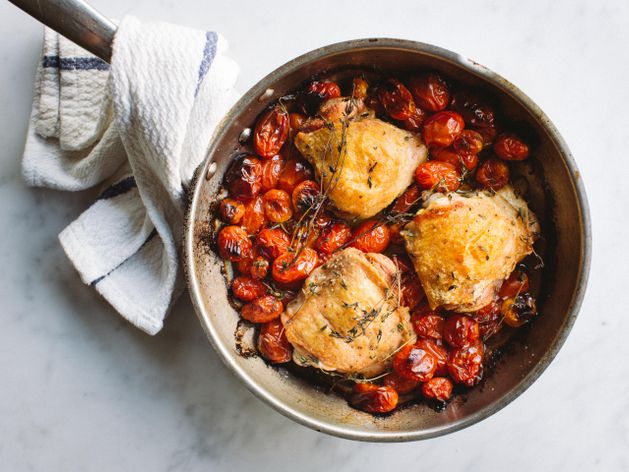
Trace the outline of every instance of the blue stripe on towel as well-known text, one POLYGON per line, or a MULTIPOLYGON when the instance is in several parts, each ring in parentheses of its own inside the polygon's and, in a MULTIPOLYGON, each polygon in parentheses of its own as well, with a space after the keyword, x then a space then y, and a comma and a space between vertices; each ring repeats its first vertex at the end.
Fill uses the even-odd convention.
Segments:
POLYGON ((61 58, 58 56, 43 56, 43 68, 58 68, 62 70, 100 70, 102 71, 109 70, 109 64, 98 58, 94 57, 65 57, 61 58))
MULTIPOLYGON (((146 245, 149 242, 158 234, 155 228, 152 231, 142 245, 138 250, 138 252, 142 250, 146 245)), ((120 266, 118 266, 108 273, 95 279, 88 284, 93 287, 94 287, 101 281, 120 266)), ((123 263, 127 261, 123 261, 120 265, 125 264, 123 263)))
POLYGON ((197 85, 195 91, 195 97, 199 90, 200 86, 212 63, 215 57, 217 48, 218 35, 214 32, 208 31, 206 34, 206 40, 201 63, 199 68, 197 85))
POLYGON ((128 191, 136 186, 135 180, 133 176, 129 176, 117 182, 106 189, 99 195, 98 199, 106 199, 113 198, 127 192, 128 191))

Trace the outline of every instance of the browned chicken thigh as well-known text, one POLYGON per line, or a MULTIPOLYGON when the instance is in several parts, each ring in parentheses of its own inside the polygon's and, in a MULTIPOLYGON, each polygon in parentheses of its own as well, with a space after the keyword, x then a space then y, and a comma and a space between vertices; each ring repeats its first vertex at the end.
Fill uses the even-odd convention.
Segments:
POLYGON ((499 289, 503 280, 509 276, 518 262, 533 251, 533 245, 539 232, 539 226, 535 215, 529 210, 525 201, 516 195, 511 187, 507 186, 496 192, 480 191, 466 194, 452 193, 447 194, 435 193, 430 196, 411 222, 407 224, 402 233, 408 251, 424 289, 431 308, 442 307, 448 310, 467 312, 478 310, 491 302, 499 289))
POLYGON ((294 348, 294 361, 300 365, 308 365, 328 371, 334 371, 345 374, 378 375, 391 365, 391 356, 403 343, 415 341, 415 335, 411 326, 408 309, 399 304, 399 285, 397 281, 397 267, 389 258, 381 254, 365 253, 353 248, 346 248, 310 274, 297 298, 290 303, 282 316, 286 336, 294 348))

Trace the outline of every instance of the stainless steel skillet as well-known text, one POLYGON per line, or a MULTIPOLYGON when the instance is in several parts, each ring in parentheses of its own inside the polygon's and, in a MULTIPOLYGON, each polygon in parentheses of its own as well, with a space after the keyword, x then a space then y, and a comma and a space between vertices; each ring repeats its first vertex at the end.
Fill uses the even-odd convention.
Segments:
MULTIPOLYGON (((427 44, 393 39, 364 39, 325 46, 293 60, 271 73, 249 90, 225 117, 216 130, 205 161, 199 168, 192 190, 186 225, 184 260, 190 293, 201 323, 214 347, 228 367, 257 395, 283 414, 314 429, 349 438, 374 441, 397 441, 423 439, 452 432, 484 419, 512 401, 534 382, 550 363, 564 342, 577 315, 585 290, 590 263, 591 231, 586 196, 577 167, 565 143, 546 115, 522 92, 497 74, 459 55, 427 44), (326 71, 342 74, 358 69, 400 72, 420 67, 432 67, 464 84, 489 90, 509 116, 528 124, 539 138, 535 163, 544 183, 532 194, 532 209, 544 215, 547 244, 542 296, 539 301, 540 316, 524 336, 516 340, 484 384, 451 404, 445 412, 437 413, 422 405, 413 405, 384 418, 377 418, 350 408, 343 398, 327 394, 282 369, 270 368, 258 358, 245 358, 237 354, 234 335, 239 317, 229 304, 220 262, 208 243, 213 204, 220 187, 220 183, 233 155, 239 148, 238 139, 243 129, 251 126, 259 114, 271 101, 298 88, 314 74, 326 71)), ((75 1, 11 0, 31 14, 105 60, 110 59, 114 26, 83 3, 75 1)), ((252 331, 243 332, 243 343, 251 342, 252 331)))

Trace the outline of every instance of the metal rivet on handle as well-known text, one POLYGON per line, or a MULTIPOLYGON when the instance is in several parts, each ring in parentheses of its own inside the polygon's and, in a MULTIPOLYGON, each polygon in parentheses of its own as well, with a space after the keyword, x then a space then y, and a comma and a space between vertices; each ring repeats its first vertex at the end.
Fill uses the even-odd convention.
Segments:
POLYGON ((272 97, 274 93, 274 89, 271 88, 267 88, 263 94, 258 98, 258 101, 261 102, 272 97))
POLYGON ((249 139, 251 135, 251 129, 249 128, 244 128, 240 135, 238 139, 240 144, 242 144, 246 143, 249 139))
POLYGON ((210 180, 216 172, 217 168, 217 164, 216 162, 212 162, 208 168, 206 174, 206 180, 210 180))

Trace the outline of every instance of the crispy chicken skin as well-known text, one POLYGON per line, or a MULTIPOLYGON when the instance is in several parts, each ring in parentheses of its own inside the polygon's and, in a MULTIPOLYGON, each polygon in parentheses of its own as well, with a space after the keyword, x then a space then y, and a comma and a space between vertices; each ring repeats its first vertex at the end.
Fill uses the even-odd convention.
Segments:
POLYGON ((431 308, 442 307, 448 310, 467 312, 478 310, 491 302, 499 289, 503 280, 509 276, 518 262, 533 251, 533 245, 539 232, 539 226, 535 215, 529 210, 525 201, 516 195, 511 187, 507 186, 494 193, 482 191, 465 194, 452 193, 446 194, 436 193, 430 196, 411 222, 407 224, 401 233, 405 240, 407 251, 411 258, 424 289, 431 308))
POLYGON ((322 109, 323 116, 335 118, 327 121, 327 125, 315 131, 298 133, 295 138, 295 144, 300 153, 314 166, 318 181, 323 181, 323 186, 330 189, 328 196, 342 217, 364 219, 371 217, 386 207, 408 187, 412 180, 416 167, 427 159, 427 149, 419 136, 373 117, 372 113, 365 111, 355 119, 346 121, 345 141, 343 143, 343 119, 338 117, 339 108, 343 102, 325 103, 322 109))
POLYGON ((399 305, 399 285, 397 281, 397 267, 389 258, 381 254, 365 253, 353 248, 347 248, 337 254, 322 266, 311 273, 297 298, 290 303, 282 316, 286 336, 294 348, 294 361, 300 365, 308 365, 328 371, 334 371, 344 374, 360 374, 370 377, 385 371, 391 364, 391 355, 405 342, 414 342, 415 338, 407 308, 399 305))

